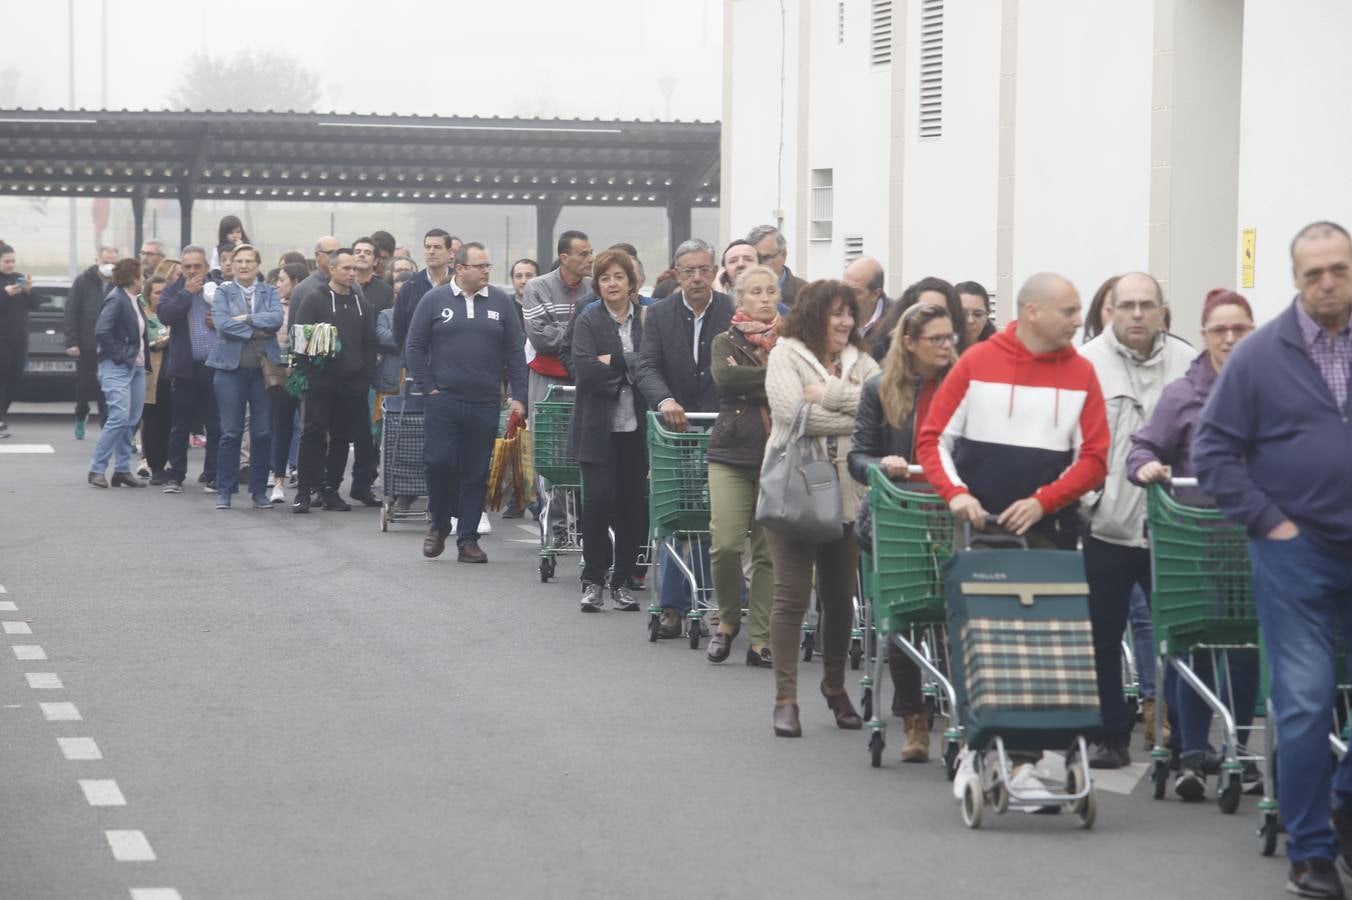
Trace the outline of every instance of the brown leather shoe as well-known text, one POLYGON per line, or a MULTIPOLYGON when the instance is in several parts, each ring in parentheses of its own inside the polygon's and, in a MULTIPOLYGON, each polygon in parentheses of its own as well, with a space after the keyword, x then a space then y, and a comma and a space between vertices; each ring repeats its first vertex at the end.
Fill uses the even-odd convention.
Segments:
POLYGON ((440 556, 444 551, 449 531, 444 531, 432 525, 425 538, 423 545, 423 555, 427 558, 435 558, 440 556))
POLYGON ((483 564, 488 562, 487 554, 481 550, 476 541, 470 541, 458 547, 458 562, 483 564))
POLYGON ((106 476, 102 473, 90 472, 87 479, 88 483, 92 486, 98 488, 108 488, 109 486, 106 476))
POLYGON ((862 719, 854 708, 847 693, 828 694, 823 686, 822 692, 828 706, 834 714, 838 728, 849 730, 862 729, 862 719))
POLYGON ((123 486, 135 488, 144 488, 146 484, 128 472, 115 472, 111 480, 111 487, 118 487, 123 486))
POLYGON ((777 737, 801 737, 802 731, 799 716, 799 706, 793 702, 783 704, 776 704, 773 716, 774 732, 777 737))

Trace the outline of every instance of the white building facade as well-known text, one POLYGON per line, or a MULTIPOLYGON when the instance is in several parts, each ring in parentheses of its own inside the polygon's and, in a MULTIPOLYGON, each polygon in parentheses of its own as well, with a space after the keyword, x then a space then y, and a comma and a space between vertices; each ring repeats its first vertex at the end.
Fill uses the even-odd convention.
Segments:
POLYGON ((1074 281, 1086 303, 1103 279, 1130 270, 1147 270, 1159 278, 1174 309, 1175 331, 1193 339, 1206 290, 1223 285, 1246 293, 1261 321, 1281 310, 1293 294, 1287 245, 1300 226, 1322 218, 1352 227, 1352 179, 1339 157, 1352 140, 1352 3, 1340 0, 841 0, 726 0, 721 227, 723 235, 739 236, 756 224, 779 222, 790 243, 789 265, 804 277, 837 277, 849 258, 864 253, 883 261, 890 295, 926 275, 981 282, 996 295, 999 320, 1008 320, 1018 283, 1038 270, 1058 271, 1074 281))

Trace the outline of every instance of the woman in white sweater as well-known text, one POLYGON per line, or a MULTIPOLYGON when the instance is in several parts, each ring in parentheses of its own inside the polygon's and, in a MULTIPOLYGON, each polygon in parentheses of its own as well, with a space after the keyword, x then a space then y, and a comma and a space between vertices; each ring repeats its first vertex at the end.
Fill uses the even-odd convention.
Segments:
POLYGON ((863 725, 849 698, 844 684, 858 552, 851 529, 863 491, 848 473, 847 460, 863 383, 878 369, 856 327, 861 320, 853 289, 837 281, 817 281, 801 290, 767 364, 766 389, 773 423, 767 446, 782 445, 801 403, 810 403, 805 434, 817 440, 836 466, 840 488, 843 537, 824 544, 803 544, 766 529, 775 573, 770 638, 775 670, 776 700, 773 719, 776 736, 801 737, 797 694, 797 644, 815 579, 821 614, 819 632, 823 637, 823 673, 821 690, 839 728, 858 729, 863 725))

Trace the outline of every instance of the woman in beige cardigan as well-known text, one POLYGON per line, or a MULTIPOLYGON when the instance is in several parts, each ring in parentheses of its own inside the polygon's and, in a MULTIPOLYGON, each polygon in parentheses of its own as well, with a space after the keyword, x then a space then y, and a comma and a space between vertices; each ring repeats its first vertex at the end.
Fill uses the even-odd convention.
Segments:
POLYGON ((837 281, 817 281, 801 290, 767 363, 766 386, 772 421, 769 447, 784 443, 801 402, 810 403, 805 433, 818 441, 836 465, 841 497, 842 538, 823 544, 803 544, 766 529, 775 573, 770 639, 776 678, 775 735, 783 737, 801 737, 797 692, 797 651, 800 631, 814 583, 814 568, 821 615, 823 676, 821 690, 839 728, 858 729, 863 725, 845 689, 845 668, 852 621, 852 597, 855 586, 858 552, 851 529, 863 491, 848 473, 847 462, 862 385, 878 369, 858 331, 860 316, 853 289, 837 281))

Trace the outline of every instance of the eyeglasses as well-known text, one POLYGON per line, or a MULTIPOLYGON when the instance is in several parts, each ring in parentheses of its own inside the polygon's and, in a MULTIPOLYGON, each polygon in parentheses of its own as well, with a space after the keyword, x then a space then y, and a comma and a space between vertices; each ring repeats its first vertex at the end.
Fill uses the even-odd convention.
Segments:
POLYGON ((476 269, 486 274, 492 270, 492 263, 481 263, 479 264, 461 264, 461 267, 473 269, 476 269))
POLYGON ((933 347, 937 349, 947 346, 953 346, 957 344, 959 338, 955 333, 925 336, 920 339, 927 342, 933 347))
POLYGON ((1207 335, 1216 338, 1234 337, 1236 339, 1241 338, 1254 330, 1255 326, 1248 324, 1239 324, 1230 326, 1220 325, 1207 326, 1204 330, 1207 335))
POLYGON ((967 310, 966 315, 967 321, 972 322, 987 320, 989 319, 989 313, 983 310, 967 310))
POLYGON ((707 277, 712 276, 715 270, 713 266, 705 265, 707 266, 687 267, 683 267, 677 270, 679 275, 687 278, 692 277, 697 274, 707 277))
POLYGON ((1119 301, 1113 304, 1112 308, 1114 312, 1121 311, 1134 315, 1138 312, 1143 315, 1147 315, 1156 312, 1162 307, 1157 301, 1148 300, 1146 301, 1119 301))

